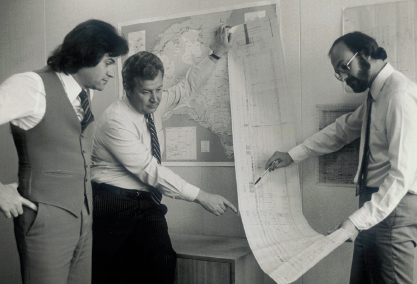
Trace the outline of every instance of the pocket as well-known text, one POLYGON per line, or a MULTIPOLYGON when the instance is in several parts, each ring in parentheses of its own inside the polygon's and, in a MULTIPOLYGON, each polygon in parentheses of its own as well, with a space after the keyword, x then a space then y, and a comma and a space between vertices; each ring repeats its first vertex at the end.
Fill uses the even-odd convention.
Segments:
POLYGON ((168 210, 167 206, 161 203, 161 204, 158 205, 157 209, 164 215, 166 215, 168 210))
POLYGON ((37 211, 35 211, 27 207, 25 207, 24 212, 25 216, 24 217, 24 231, 26 236, 28 236, 31 231, 32 231, 34 227, 36 227, 39 222, 40 214, 42 211, 41 207, 42 207, 41 203, 38 203, 37 206, 37 211))
POLYGON ((94 185, 94 184, 93 182, 92 191, 93 195, 93 199, 94 201, 97 197, 98 198, 99 193, 103 190, 98 189, 98 187, 94 185))

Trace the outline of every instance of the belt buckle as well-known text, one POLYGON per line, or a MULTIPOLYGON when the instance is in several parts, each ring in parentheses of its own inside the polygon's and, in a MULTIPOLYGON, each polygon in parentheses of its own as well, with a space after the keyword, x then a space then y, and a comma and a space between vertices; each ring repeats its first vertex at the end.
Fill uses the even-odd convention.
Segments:
POLYGON ((140 191, 136 191, 135 196, 135 197, 139 198, 141 194, 140 191))

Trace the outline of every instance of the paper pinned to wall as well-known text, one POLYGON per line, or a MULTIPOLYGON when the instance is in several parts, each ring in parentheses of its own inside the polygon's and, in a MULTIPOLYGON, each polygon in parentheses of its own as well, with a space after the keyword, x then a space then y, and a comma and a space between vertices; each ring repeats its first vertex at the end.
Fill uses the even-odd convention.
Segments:
POLYGON ((302 212, 298 167, 294 165, 266 174, 255 187, 254 182, 263 172, 266 161, 276 149, 289 149, 295 146, 295 138, 288 90, 287 86, 283 53, 277 17, 266 17, 237 27, 233 34, 235 38, 233 47, 229 52, 229 79, 231 99, 233 138, 235 150, 235 164, 240 212, 248 241, 253 252, 262 269, 278 283, 292 283, 324 257, 349 238, 349 233, 341 228, 329 236, 324 236, 314 231, 309 225, 302 212))
POLYGON ((417 82, 417 21, 417 1, 399 1, 395 2, 386 3, 346 8, 343 13, 343 34, 355 31, 360 31, 375 38, 379 46, 383 47, 386 51, 388 56, 388 61, 393 65, 395 69, 401 72, 411 80, 417 82))

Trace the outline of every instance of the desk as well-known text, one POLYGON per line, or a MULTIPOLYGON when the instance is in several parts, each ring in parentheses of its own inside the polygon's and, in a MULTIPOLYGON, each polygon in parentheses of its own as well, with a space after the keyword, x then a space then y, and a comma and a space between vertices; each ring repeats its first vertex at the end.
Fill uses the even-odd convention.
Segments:
POLYGON ((253 284, 264 283, 264 274, 255 259, 251 251, 246 239, 196 235, 192 235, 170 234, 173 247, 177 254, 177 275, 176 284, 253 284))

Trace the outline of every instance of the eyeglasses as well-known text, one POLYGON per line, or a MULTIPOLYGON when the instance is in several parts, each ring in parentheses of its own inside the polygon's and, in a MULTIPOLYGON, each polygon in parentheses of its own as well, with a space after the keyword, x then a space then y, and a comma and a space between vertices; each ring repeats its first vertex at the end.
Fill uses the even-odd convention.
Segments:
POLYGON ((342 82, 344 82, 346 79, 346 77, 341 75, 342 74, 346 75, 347 73, 350 69, 349 65, 356 56, 358 53, 357 51, 353 56, 346 64, 342 64, 339 66, 339 70, 334 73, 335 77, 342 82))

